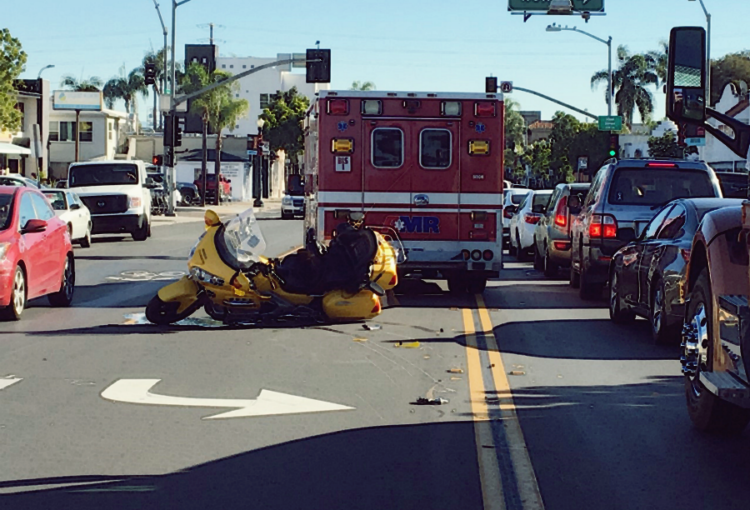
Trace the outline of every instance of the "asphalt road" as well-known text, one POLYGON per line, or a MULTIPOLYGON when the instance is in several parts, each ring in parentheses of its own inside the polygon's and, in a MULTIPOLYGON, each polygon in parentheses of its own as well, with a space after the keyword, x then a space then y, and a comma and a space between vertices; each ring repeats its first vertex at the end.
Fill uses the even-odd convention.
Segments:
MULTIPOLYGON (((203 228, 200 221, 155 227, 153 237, 142 244, 126 240, 96 242, 90 250, 76 249, 78 286, 74 308, 61 310, 34 302, 21 322, 0 324, 0 377, 19 382, 0 384, 0 508, 252 508, 275 509, 310 508, 418 508, 599 509, 746 508, 750 499, 750 433, 731 439, 702 435, 692 428, 685 410, 677 348, 651 345, 644 320, 626 328, 610 324, 604 304, 582 302, 563 280, 546 280, 527 265, 509 260, 500 281, 492 282, 483 297, 449 295, 436 283, 408 285, 398 304, 370 323, 306 327, 218 328, 199 313, 193 323, 164 329, 143 323, 143 307, 161 285, 185 270, 185 255, 203 228), (269 416, 220 416, 234 409, 261 409, 262 392, 275 392, 345 406, 349 409, 279 415, 284 406, 268 400, 269 416), (117 402, 101 397, 104 391, 129 380, 152 380, 150 405, 117 402), (245 404, 233 406, 207 399, 240 399, 245 404), (441 399, 442 405, 418 405, 419 399, 441 399)), ((272 255, 285 252, 301 240, 301 222, 270 220, 261 222, 272 255)))

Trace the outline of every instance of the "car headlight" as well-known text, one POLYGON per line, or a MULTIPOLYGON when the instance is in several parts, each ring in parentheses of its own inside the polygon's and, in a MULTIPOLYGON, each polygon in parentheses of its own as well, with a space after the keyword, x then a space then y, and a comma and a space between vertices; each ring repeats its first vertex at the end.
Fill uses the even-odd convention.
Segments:
POLYGON ((223 286, 225 282, 223 278, 219 277, 208 272, 198 267, 193 267, 190 271, 191 277, 201 282, 210 284, 216 286, 223 286))
POLYGON ((0 259, 3 259, 5 256, 7 252, 9 247, 10 247, 10 243, 0 243, 0 259))
POLYGON ((285 205, 291 205, 293 204, 293 200, 291 196, 284 196, 282 199, 282 204, 285 205))
POLYGON ((129 197, 129 208, 137 208, 141 206, 142 202, 141 197, 129 197))

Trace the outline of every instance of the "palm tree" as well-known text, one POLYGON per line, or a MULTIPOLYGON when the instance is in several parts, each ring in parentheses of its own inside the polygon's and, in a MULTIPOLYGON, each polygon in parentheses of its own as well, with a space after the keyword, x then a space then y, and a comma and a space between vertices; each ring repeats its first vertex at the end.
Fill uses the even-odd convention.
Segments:
MULTIPOLYGON (((142 62, 142 66, 145 70, 146 64, 154 64, 155 70, 155 80, 162 94, 166 87, 166 81, 167 77, 164 62, 164 57, 168 48, 163 48, 155 52, 152 50, 145 55, 142 62)), ((154 93, 153 106, 153 117, 154 127, 156 126, 157 112, 157 95, 154 93)), ((160 130, 162 127, 162 117, 158 116, 160 130)))
POLYGON ((103 83, 99 77, 93 76, 86 79, 81 78, 80 81, 72 75, 67 75, 62 77, 61 86, 75 91, 88 92, 95 92, 100 91, 103 83))
POLYGON ((666 83, 667 79, 668 55, 668 42, 664 41, 660 41, 659 46, 659 50, 647 52, 646 57, 653 68, 661 83, 666 83))
MULTIPOLYGON (((628 127, 632 127, 634 111, 637 108, 643 122, 647 122, 654 108, 654 101, 653 94, 648 90, 648 86, 658 84, 659 79, 649 58, 641 54, 631 55, 625 46, 618 46, 617 54, 620 64, 618 69, 613 72, 613 87, 616 92, 615 97, 615 103, 617 107, 618 115, 622 116, 624 122, 628 127)), ((608 83, 608 72, 604 70, 594 74, 591 79, 592 89, 601 82, 608 83)), ((604 94, 608 101, 609 94, 604 94)))
POLYGON ((358 81, 354 81, 351 86, 350 90, 363 91, 371 91, 377 89, 374 83, 370 81, 362 82, 358 81))
POLYGON ((121 98, 125 103, 125 109, 128 114, 137 111, 137 93, 147 97, 148 93, 148 89, 145 83, 141 68, 135 68, 126 77, 122 76, 113 78, 107 81, 103 90, 105 102, 109 109, 113 107, 116 100, 121 98))

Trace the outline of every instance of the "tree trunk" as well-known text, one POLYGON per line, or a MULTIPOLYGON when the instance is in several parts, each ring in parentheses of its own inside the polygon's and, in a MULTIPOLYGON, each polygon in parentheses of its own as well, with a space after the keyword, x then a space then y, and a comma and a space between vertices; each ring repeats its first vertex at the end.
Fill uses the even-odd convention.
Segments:
POLYGON ((216 192, 215 205, 219 206, 220 202, 220 197, 222 188, 220 179, 221 175, 221 151, 222 147, 221 134, 221 129, 217 129, 217 136, 215 148, 215 169, 216 185, 217 187, 216 192))
POLYGON ((206 206, 207 184, 207 147, 208 125, 208 121, 205 114, 202 119, 202 163, 200 180, 201 184, 201 203, 204 208, 206 206))

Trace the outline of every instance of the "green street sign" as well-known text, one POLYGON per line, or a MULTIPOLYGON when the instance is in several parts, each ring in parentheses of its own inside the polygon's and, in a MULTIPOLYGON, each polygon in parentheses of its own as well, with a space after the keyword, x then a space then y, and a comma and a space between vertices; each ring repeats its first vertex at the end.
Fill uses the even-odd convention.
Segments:
POLYGON ((599 131, 622 131, 622 116, 598 116, 598 127, 599 131))
MULTIPOLYGON (((542 11, 546 12, 549 8, 551 0, 509 0, 508 9, 510 11, 531 12, 538 11, 542 11)), ((573 0, 572 3, 574 11, 604 12, 604 0, 573 0)))

